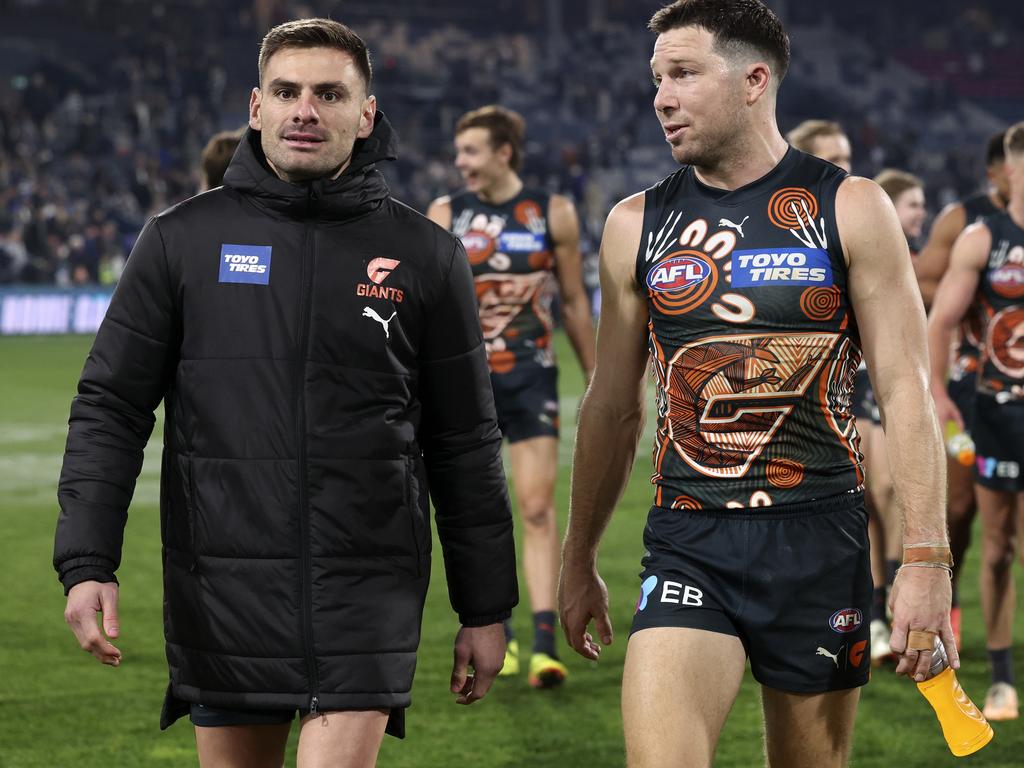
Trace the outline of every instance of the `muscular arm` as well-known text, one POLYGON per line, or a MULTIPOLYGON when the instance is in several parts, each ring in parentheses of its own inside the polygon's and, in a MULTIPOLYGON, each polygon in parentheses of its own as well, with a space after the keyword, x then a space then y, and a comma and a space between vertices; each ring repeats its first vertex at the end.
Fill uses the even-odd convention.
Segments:
POLYGON ((590 379, 594 366, 595 347, 593 326, 589 302, 582 278, 582 262, 579 246, 579 223, 575 208, 570 200, 562 196, 556 195, 551 198, 549 209, 549 225, 553 241, 557 275, 559 281, 563 323, 586 378, 590 379))
POLYGON ((451 226, 451 205, 449 196, 445 196, 432 201, 427 210, 426 216, 433 221, 446 230, 450 230, 451 226))
POLYGON ((850 294, 861 335, 864 354, 881 414, 890 457, 897 457, 891 468, 899 504, 904 516, 904 539, 909 542, 945 540, 944 502, 945 470, 940 434, 929 391, 925 315, 917 291, 907 246, 893 207, 876 184, 855 177, 842 184, 837 197, 837 217, 843 246, 849 260, 850 294))
POLYGON ((956 239, 966 225, 966 213, 962 204, 954 203, 946 207, 935 220, 927 243, 919 255, 915 267, 921 294, 926 307, 930 307, 934 300, 936 289, 949 264, 951 250, 956 239))
MULTIPOLYGON (((837 196, 837 223, 849 266, 850 296, 860 331, 864 353, 881 414, 898 507, 902 512, 904 545, 948 546, 945 518, 945 464, 940 431, 929 389, 925 318, 906 243, 892 203, 877 185, 865 179, 851 178, 842 183, 837 196)), ((892 593, 893 621, 891 647, 901 656, 896 672, 924 680, 931 661, 931 652, 908 648, 911 630, 939 633, 955 669, 958 662, 949 619, 951 589, 948 574, 939 568, 901 568, 892 593)))
POLYGON ((982 224, 974 224, 967 228, 955 242, 949 265, 935 295, 928 320, 928 336, 931 389, 941 418, 955 420, 963 428, 962 418, 948 396, 945 385, 953 334, 968 310, 976 292, 981 271, 984 269, 991 244, 991 232, 982 224))
POLYGON ((643 195, 637 195, 619 204, 608 217, 601 247, 602 314, 598 331, 595 372, 580 409, 573 468, 569 524, 563 548, 563 561, 559 600, 563 626, 572 647, 587 658, 596 658, 600 650, 585 631, 592 617, 603 643, 611 642, 611 627, 607 615, 607 593, 596 571, 597 547, 628 478, 642 427, 644 399, 644 377, 648 356, 646 345, 647 306, 634 281, 633 266, 640 239, 643 214, 643 195))

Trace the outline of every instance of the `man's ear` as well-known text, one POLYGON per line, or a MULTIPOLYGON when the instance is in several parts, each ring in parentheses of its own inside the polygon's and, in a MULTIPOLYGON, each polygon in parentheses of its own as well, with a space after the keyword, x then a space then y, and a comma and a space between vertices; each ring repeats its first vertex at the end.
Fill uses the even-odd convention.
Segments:
POLYGON ((251 92, 249 110, 249 127, 257 131, 261 130, 261 121, 260 110, 262 93, 258 87, 254 87, 251 92))
POLYGON ((364 139, 370 136, 374 128, 377 105, 375 96, 371 94, 365 100, 362 106, 362 110, 357 138, 364 139))

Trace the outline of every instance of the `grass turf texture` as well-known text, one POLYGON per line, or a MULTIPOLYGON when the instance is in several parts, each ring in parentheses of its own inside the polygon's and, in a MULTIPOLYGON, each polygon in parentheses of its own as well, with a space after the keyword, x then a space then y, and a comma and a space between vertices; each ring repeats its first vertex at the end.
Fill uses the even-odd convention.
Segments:
MULTIPOLYGON (((57 508, 55 494, 70 400, 91 339, 80 337, 0 339, 0 526, 0 561, 3 571, 0 611, 5 623, 0 636, 0 767, 13 768, 36 766, 174 766, 195 764, 193 733, 187 721, 159 733, 158 718, 167 675, 163 652, 157 478, 159 463, 159 425, 151 441, 126 530, 120 608, 124 661, 119 669, 104 667, 80 650, 62 619, 64 599, 50 564, 57 508)), ((640 533, 652 495, 650 483, 650 418, 631 482, 605 536, 599 569, 609 586, 616 639, 596 665, 574 655, 560 638, 560 651, 571 671, 567 686, 553 691, 533 691, 525 678, 498 680, 487 699, 469 708, 456 706, 447 690, 456 621, 449 607, 437 544, 406 742, 386 738, 378 764, 394 768, 441 766, 471 762, 491 768, 518 766, 614 766, 624 764, 618 692, 628 629, 639 586, 640 533)), ((863 692, 857 723, 852 765, 878 768, 954 765, 930 709, 913 685, 883 669, 863 692)), ((720 740, 715 766, 747 767, 763 765, 759 692, 749 673, 720 740)), ((965 617, 962 684, 980 706, 988 681, 977 582, 978 548, 969 552, 962 592, 965 617)), ((563 431, 557 501, 564 528, 575 411, 583 383, 564 338, 559 337, 563 431)), ((1020 766, 1024 757, 1024 722, 995 724, 996 740, 970 761, 973 766, 1020 766)), ((526 647, 533 636, 525 587, 521 605, 514 615, 515 630, 526 647)), ((1014 633, 1018 666, 1024 627, 1019 620, 1014 633)), ((292 730, 287 763, 293 766, 297 728, 292 730)), ((661 727, 672 728, 671 713, 666 713, 661 727)), ((1024 587, 1018 565, 1014 566, 1019 587, 1024 587)))

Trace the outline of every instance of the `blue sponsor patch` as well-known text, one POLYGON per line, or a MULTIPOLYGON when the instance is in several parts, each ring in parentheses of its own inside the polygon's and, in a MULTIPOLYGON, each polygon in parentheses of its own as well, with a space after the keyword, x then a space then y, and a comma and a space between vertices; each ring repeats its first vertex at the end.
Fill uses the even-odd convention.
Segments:
POLYGON ((272 247, 234 244, 222 244, 220 256, 219 282, 269 285, 272 247))
POLYGON ((498 240, 498 250, 505 253, 531 253, 546 250, 545 236, 528 232, 502 232, 498 240))
POLYGON ((781 248, 737 250, 732 253, 731 284, 733 288, 746 288, 764 285, 816 286, 833 286, 833 276, 828 252, 818 248, 781 248))

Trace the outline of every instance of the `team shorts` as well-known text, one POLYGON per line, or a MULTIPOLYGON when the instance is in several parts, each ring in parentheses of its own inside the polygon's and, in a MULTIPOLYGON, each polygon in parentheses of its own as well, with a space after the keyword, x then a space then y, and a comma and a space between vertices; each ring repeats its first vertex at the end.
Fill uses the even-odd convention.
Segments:
POLYGON ((862 492, 852 492, 811 502, 747 510, 676 510, 655 506, 650 511, 644 533, 645 556, 642 561, 641 588, 631 632, 657 627, 680 627, 700 629, 738 637, 743 643, 756 681, 771 688, 796 693, 819 693, 865 685, 870 673, 869 624, 872 585, 866 511, 862 492))
POLYGON ((973 435, 974 404, 977 390, 975 373, 968 373, 958 380, 950 379, 947 384, 947 392, 964 419, 965 431, 969 434, 973 435))
POLYGON ((491 379, 499 425, 503 436, 511 443, 535 437, 559 437, 559 410, 557 388, 557 367, 544 368, 538 367, 522 367, 503 374, 491 374, 491 379))
POLYGON ((863 421, 870 421, 875 424, 881 424, 880 413, 873 392, 868 372, 865 368, 857 369, 855 377, 852 410, 856 419, 863 421))
POLYGON ((1016 400, 1000 405, 992 395, 977 393, 974 402, 974 422, 971 434, 975 444, 975 479, 979 485, 993 490, 1014 493, 1024 491, 1024 480, 1020 474, 1024 464, 1024 400, 1016 400))

